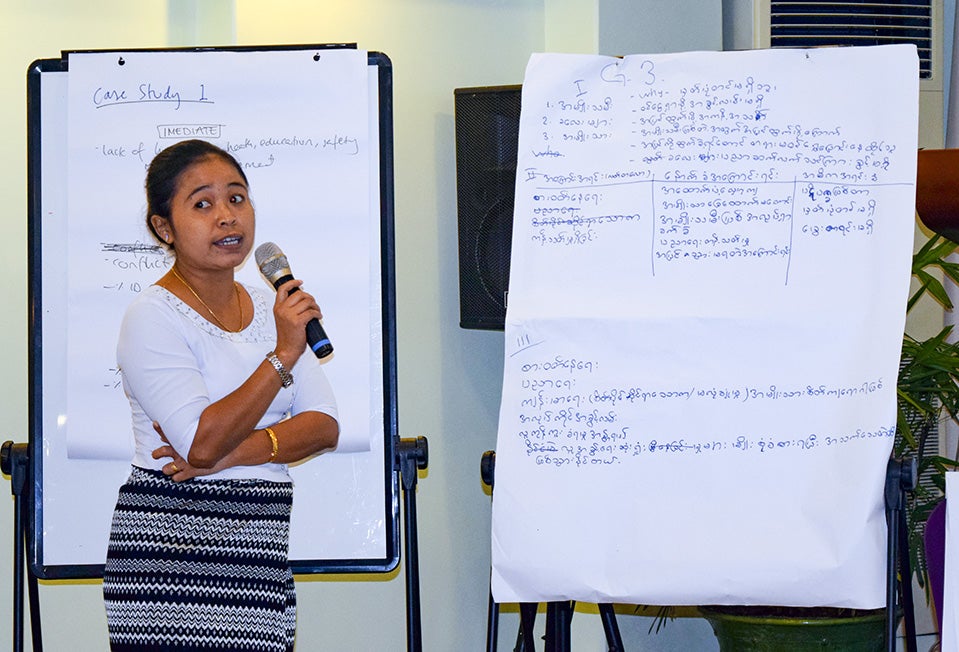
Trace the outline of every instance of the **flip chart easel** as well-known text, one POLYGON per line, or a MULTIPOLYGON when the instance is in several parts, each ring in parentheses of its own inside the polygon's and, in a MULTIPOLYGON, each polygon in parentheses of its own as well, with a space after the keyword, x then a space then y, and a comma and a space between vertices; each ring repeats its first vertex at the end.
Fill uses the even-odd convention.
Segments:
MULTIPOLYGON (((66 341, 69 328, 90 327, 66 320, 67 304, 84 298, 68 296, 68 243, 65 238, 67 107, 71 55, 88 53, 64 53, 60 59, 36 60, 28 70, 28 144, 29 392, 30 522, 26 539, 31 570, 41 580, 101 577, 109 523, 117 489, 129 472, 129 460, 75 459, 68 454, 64 433, 71 420, 65 382, 70 354, 66 341)), ((340 327, 368 334, 370 367, 351 371, 373 388, 367 416, 373 436, 368 450, 322 456, 306 464, 323 466, 324 484, 317 490, 292 469, 297 488, 291 542, 291 564, 295 573, 386 572, 396 567, 399 557, 399 477, 395 448, 397 438, 395 312, 393 256, 392 73, 388 57, 374 51, 366 54, 368 101, 367 124, 372 162, 362 181, 369 184, 370 238, 356 252, 370 259, 370 282, 364 311, 342 316, 340 327), (315 509, 324 504, 322 519, 315 509)), ((307 45, 282 47, 152 50, 103 53, 128 61, 171 53, 192 58, 201 67, 208 53, 234 53, 263 66, 293 55, 315 62, 356 49, 348 45, 307 45)), ((317 285, 321 280, 312 270, 307 256, 294 261, 297 276, 317 285)), ((289 178, 290 184, 315 190, 323 183, 304 169, 299 178, 289 178)), ((217 100, 225 105, 244 100, 223 90, 217 100)), ((280 100, 295 89, 273 87, 268 91, 280 100)), ((142 205, 128 207, 131 221, 142 212, 142 205)), ((301 106, 302 113, 309 116, 315 107, 301 106)), ((329 188, 327 195, 335 201, 336 188, 329 188)), ((90 188, 90 192, 105 193, 105 188, 90 188)), ((243 164, 244 152, 233 152, 243 164)), ((269 120, 269 116, 257 115, 256 121, 269 120)), ((348 364, 346 356, 335 363, 348 364)), ((102 175, 106 187, 110 175, 102 175)))

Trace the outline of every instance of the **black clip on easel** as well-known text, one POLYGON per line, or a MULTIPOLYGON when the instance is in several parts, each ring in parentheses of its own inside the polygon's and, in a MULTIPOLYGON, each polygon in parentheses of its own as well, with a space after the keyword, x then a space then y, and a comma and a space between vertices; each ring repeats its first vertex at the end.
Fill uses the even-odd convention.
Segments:
MULTIPOLYGON (((547 618, 545 638, 545 652, 567 652, 571 651, 570 629, 575 602, 571 601, 547 602, 547 618)), ((520 624, 514 652, 533 652, 535 648, 533 631, 538 604, 534 603, 523 603, 519 605, 520 611, 520 624)), ((598 606, 606 637, 608 652, 623 652, 624 648, 612 604, 599 604, 598 606)), ((488 611, 487 652, 495 652, 497 646, 499 609, 490 591, 488 611)), ((486 451, 482 456, 480 468, 482 481, 492 490, 494 485, 495 463, 495 451, 486 451)))
POLYGON ((417 532, 416 527, 416 500, 415 495, 418 476, 418 470, 426 470, 428 463, 428 442, 424 436, 413 438, 396 440, 394 461, 400 476, 404 497, 404 515, 407 603, 407 652, 422 652, 422 643, 420 609, 417 532))
POLYGON ((885 501, 887 528, 886 649, 890 652, 894 652, 896 646, 897 606, 901 606, 903 613, 905 633, 904 647, 906 652, 917 652, 914 604, 912 595, 911 570, 908 539, 909 535, 905 509, 908 494, 915 490, 918 478, 916 458, 901 460, 892 458, 887 465, 885 488, 885 501), (901 605, 897 601, 897 594, 901 600, 901 605))
POLYGON ((12 493, 14 497, 14 529, 13 618, 13 652, 22 652, 24 643, 24 629, 23 588, 25 570, 28 582, 31 620, 31 629, 34 652, 42 652, 38 586, 37 578, 29 569, 26 562, 25 541, 27 525, 23 502, 29 491, 28 482, 28 444, 15 444, 11 441, 5 441, 0 448, 0 472, 10 476, 12 493))

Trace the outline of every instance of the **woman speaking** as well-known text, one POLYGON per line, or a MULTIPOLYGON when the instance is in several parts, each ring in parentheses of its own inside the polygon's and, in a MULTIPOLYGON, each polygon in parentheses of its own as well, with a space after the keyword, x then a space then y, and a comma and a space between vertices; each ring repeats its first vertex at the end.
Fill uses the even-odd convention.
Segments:
POLYGON ((288 557, 292 486, 286 465, 337 446, 336 399, 318 361, 306 348, 305 324, 322 316, 316 301, 294 279, 279 287, 275 295, 236 282, 233 271, 248 257, 254 243, 255 218, 247 177, 232 155, 205 141, 191 140, 173 145, 155 156, 146 175, 147 227, 172 252, 175 261, 170 270, 136 298, 124 315, 116 355, 131 408, 135 450, 131 474, 120 490, 111 529, 103 586, 111 650, 187 650, 292 651, 297 603, 288 557))

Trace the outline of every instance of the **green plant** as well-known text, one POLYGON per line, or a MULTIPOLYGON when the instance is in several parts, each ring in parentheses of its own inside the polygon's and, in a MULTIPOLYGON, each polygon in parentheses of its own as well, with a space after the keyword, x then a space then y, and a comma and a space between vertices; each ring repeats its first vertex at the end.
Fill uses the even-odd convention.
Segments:
MULTIPOLYGON (((927 439, 939 432, 940 424, 945 420, 959 418, 959 342, 951 342, 949 337, 952 327, 948 325, 934 336, 921 340, 904 333, 899 376, 897 384, 897 428, 893 455, 900 458, 916 458, 920 482, 914 494, 909 497, 907 508, 910 564, 917 581, 929 595, 923 540, 924 525, 931 511, 942 498, 946 471, 957 469, 958 461, 928 450, 927 439)), ((957 251, 959 244, 937 235, 930 238, 913 256, 912 275, 918 283, 907 302, 907 313, 911 312, 923 297, 929 296, 945 310, 951 310, 953 305, 939 276, 959 284, 959 263, 949 261, 948 257, 957 251)))

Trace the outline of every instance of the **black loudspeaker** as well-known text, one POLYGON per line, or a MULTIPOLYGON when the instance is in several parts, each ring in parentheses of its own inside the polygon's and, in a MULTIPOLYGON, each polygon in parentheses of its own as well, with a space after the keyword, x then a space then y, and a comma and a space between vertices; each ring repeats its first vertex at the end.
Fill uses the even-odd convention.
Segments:
POLYGON ((499 330, 504 329, 509 275, 521 94, 521 85, 463 88, 454 90, 460 290, 460 327, 470 329, 499 330))

